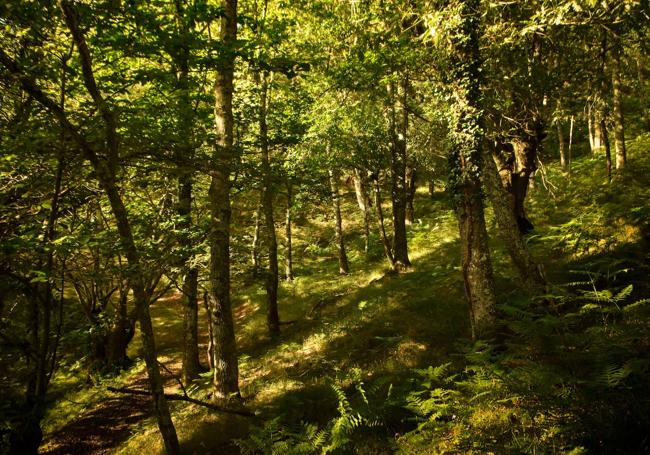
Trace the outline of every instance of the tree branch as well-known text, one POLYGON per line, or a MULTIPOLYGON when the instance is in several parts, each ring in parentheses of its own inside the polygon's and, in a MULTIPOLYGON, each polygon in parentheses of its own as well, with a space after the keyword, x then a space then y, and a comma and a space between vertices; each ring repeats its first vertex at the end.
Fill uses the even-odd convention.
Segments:
MULTIPOLYGON (((167 400, 174 401, 184 401, 219 412, 255 418, 258 417, 253 413, 249 411, 232 409, 205 402, 186 396, 175 394, 169 394, 165 393, 164 395, 167 400)), ((152 396, 151 392, 147 391, 127 388, 120 388, 108 387, 107 390, 117 393, 145 396, 152 396)))

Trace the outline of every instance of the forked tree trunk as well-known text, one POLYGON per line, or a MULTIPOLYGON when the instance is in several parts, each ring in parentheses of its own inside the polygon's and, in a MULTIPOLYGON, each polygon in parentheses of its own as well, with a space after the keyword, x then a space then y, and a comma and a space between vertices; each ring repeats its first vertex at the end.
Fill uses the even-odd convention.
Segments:
POLYGON ((268 249, 268 269, 265 274, 265 283, 267 299, 267 326, 271 336, 277 336, 280 332, 280 324, 278 310, 278 279, 279 271, 277 245, 273 209, 273 192, 271 170, 268 146, 267 108, 268 100, 268 88, 267 73, 263 72, 261 76, 261 90, 259 118, 260 140, 263 176, 262 202, 264 215, 265 238, 268 249))
POLYGON ((287 182, 287 203, 285 219, 285 280, 289 282, 294 280, 292 253, 292 219, 293 197, 293 190, 291 182, 287 182))
POLYGON ((217 68, 215 86, 215 136, 214 165, 211 170, 211 182, 209 192, 211 223, 209 235, 210 255, 210 288, 209 303, 214 341, 213 353, 214 375, 213 373, 214 397, 218 400, 226 400, 240 397, 238 380, 239 376, 235 332, 230 294, 230 226, 231 218, 230 195, 231 184, 230 179, 232 166, 235 159, 232 104, 234 64, 235 56, 234 48, 237 37, 237 0, 222 0, 223 15, 220 20, 221 24, 220 36, 222 45, 228 50, 217 68))
POLYGON ((342 219, 340 207, 340 197, 338 185, 338 177, 331 168, 329 171, 329 179, 333 204, 335 219, 335 231, 339 269, 339 274, 349 274, 349 266, 344 241, 342 225, 342 219))
POLYGON ((484 179, 486 190, 492 205, 499 228, 499 233, 526 289, 532 294, 544 292, 547 282, 542 267, 535 263, 520 232, 515 216, 511 209, 512 201, 512 196, 504 187, 498 173, 496 164, 490 155, 484 157, 484 179))

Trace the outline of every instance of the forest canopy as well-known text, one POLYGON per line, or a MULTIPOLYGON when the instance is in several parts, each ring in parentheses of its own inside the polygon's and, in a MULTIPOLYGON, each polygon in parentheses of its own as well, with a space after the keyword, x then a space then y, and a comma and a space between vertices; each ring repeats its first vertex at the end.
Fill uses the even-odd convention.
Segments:
POLYGON ((5 0, 0 11, 0 455, 137 453, 210 454, 650 453, 650 10, 647 0, 154 0, 5 0))

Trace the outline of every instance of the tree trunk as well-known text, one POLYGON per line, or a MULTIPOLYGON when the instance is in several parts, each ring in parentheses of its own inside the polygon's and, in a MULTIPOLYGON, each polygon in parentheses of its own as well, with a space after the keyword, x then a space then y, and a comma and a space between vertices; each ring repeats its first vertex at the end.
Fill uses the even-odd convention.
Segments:
POLYGON ((566 144, 561 122, 557 119, 556 123, 558 139, 560 159, 560 163, 563 170, 567 170, 567 164, 568 162, 566 154, 566 144))
POLYGON ((364 252, 368 253, 369 249, 370 235, 370 225, 369 212, 370 202, 366 186, 366 178, 360 169, 354 169, 354 177, 353 177, 357 202, 360 209, 362 210, 364 226, 364 252))
MULTIPOLYGON (((146 292, 145 274, 138 250, 132 234, 127 211, 115 182, 115 172, 118 165, 118 151, 119 143, 117 131, 117 119, 104 100, 94 78, 91 56, 82 31, 77 22, 77 13, 67 0, 59 0, 59 5, 77 48, 81 63, 86 88, 102 117, 105 128, 106 161, 101 160, 85 138, 69 122, 62 109, 53 110, 44 94, 38 92, 39 101, 58 115, 80 147, 85 156, 91 163, 101 187, 107 196, 115 219, 122 246, 133 274, 133 292, 140 326, 143 349, 154 406, 154 411, 167 453, 175 455, 181 451, 167 402, 163 392, 163 385, 157 361, 157 353, 154 339, 153 328, 149 312, 149 297, 146 292)), ((34 90, 34 84, 24 88, 34 90)))
POLYGON ((84 157, 90 162, 100 186, 108 198, 115 219, 122 248, 125 252, 133 278, 134 299, 140 324, 143 349, 154 407, 154 412, 164 443, 166 452, 171 455, 179 454, 180 449, 168 406, 163 393, 163 386, 158 367, 157 356, 148 304, 148 297, 145 291, 145 276, 139 253, 133 238, 126 209, 121 198, 120 192, 115 183, 115 169, 117 165, 117 138, 115 129, 115 122, 95 83, 89 50, 86 45, 84 36, 76 22, 77 14, 66 0, 59 0, 59 4, 75 42, 79 54, 87 90, 102 113, 106 129, 106 151, 107 161, 100 159, 93 146, 79 130, 68 119, 64 111, 44 93, 32 78, 25 74, 21 68, 0 49, 0 59, 10 71, 18 76, 24 90, 29 93, 50 112, 59 119, 64 129, 77 144, 84 157))
POLYGON ((255 222, 254 229, 253 238, 251 246, 251 259, 253 270, 253 275, 255 276, 258 274, 260 267, 259 255, 260 233, 262 217, 262 197, 261 197, 256 209, 254 217, 255 222))
POLYGON ((517 221, 511 208, 512 204, 512 196, 504 187, 499 176, 495 161, 489 156, 485 156, 483 161, 484 165, 484 180, 487 193, 490 199, 499 228, 499 233, 526 289, 533 294, 544 292, 547 284, 542 267, 535 263, 519 230, 517 221))
POLYGON ((416 169, 414 165, 410 164, 406 168, 406 207, 405 218, 406 224, 410 225, 414 223, 414 204, 413 206, 416 190, 416 169))
POLYGON ((273 209, 273 191, 271 170, 268 146, 267 108, 268 102, 268 88, 267 73, 263 72, 261 76, 261 90, 259 118, 260 137, 263 177, 262 201, 265 224, 265 237, 268 250, 268 268, 265 281, 267 300, 267 326, 271 336, 277 336, 280 332, 280 323, 278 311, 278 278, 279 272, 277 246, 273 209))
POLYGON ((399 126, 397 119, 397 95, 393 84, 389 84, 389 96, 391 100, 390 127, 392 137, 391 152, 391 178, 392 186, 391 190, 393 221, 393 257, 396 265, 399 270, 407 268, 411 265, 408 255, 406 223, 406 136, 408 125, 408 113, 406 109, 406 92, 408 85, 408 79, 404 75, 402 82, 403 89, 402 98, 401 121, 399 126))
POLYGON ((611 155, 611 150, 608 131, 604 118, 600 122, 601 126, 602 142, 605 148, 606 168, 606 173, 608 182, 611 182, 611 170, 612 166, 611 155))
POLYGON ((621 169, 625 166, 626 162, 625 127, 622 105, 621 61, 620 48, 620 43, 616 43, 612 51, 613 56, 612 63, 613 114, 614 133, 616 156, 616 169, 621 169))
POLYGON ((286 281, 290 282, 294 280, 292 254, 292 211, 293 201, 292 184, 289 180, 287 183, 287 203, 285 221, 285 277, 286 281))
POLYGON ((595 141, 596 137, 594 125, 594 117, 592 105, 589 101, 587 107, 587 114, 588 130, 590 149, 592 153, 596 150, 595 141))
POLYGON ((178 94, 177 124, 178 128, 178 148, 176 156, 176 162, 178 174, 178 203, 177 210, 180 220, 180 234, 179 243, 184 252, 180 262, 184 275, 182 287, 183 299, 183 326, 182 377, 186 384, 197 378, 202 369, 199 360, 198 337, 198 269, 192 265, 193 255, 189 253, 193 246, 191 233, 192 225, 193 173, 194 150, 192 143, 192 121, 193 115, 190 94, 189 67, 190 54, 189 33, 190 29, 193 25, 186 16, 183 3, 178 0, 175 4, 176 20, 179 32, 178 39, 180 45, 177 53, 171 53, 178 76, 177 82, 178 94))
POLYGON ((480 85, 481 81, 479 44, 480 0, 466 0, 461 5, 460 22, 457 26, 458 36, 453 39, 452 72, 449 79, 453 81, 455 104, 453 141, 448 160, 450 168, 449 187, 454 199, 454 203, 459 223, 461 250, 461 263, 466 294, 469 302, 473 337, 481 337, 492 329, 496 320, 495 311, 496 300, 481 191, 482 146, 483 138, 483 115, 480 103, 481 93, 480 85))
POLYGON ((374 185, 375 205, 377 213, 378 224, 385 255, 389 263, 391 270, 395 272, 396 267, 390 244, 386 234, 385 228, 383 211, 382 207, 381 188, 379 174, 378 172, 374 180, 374 185))
POLYGON ((329 172, 329 178, 335 217, 335 230, 339 268, 339 273, 344 275, 349 273, 349 266, 344 242, 342 226, 342 219, 340 207, 340 197, 338 185, 338 176, 335 175, 334 171, 330 169, 329 172))
POLYGON ((237 36, 237 0, 222 0, 223 14, 220 20, 221 24, 220 36, 222 44, 227 50, 217 69, 215 88, 215 136, 214 165, 211 171, 211 182, 209 192, 211 223, 209 235, 210 253, 210 291, 209 302, 214 340, 213 362, 215 366, 213 378, 215 399, 224 400, 240 396, 238 381, 239 376, 234 323, 230 295, 230 223, 231 219, 230 192, 231 185, 230 178, 232 165, 235 159, 233 128, 234 121, 232 107, 233 83, 235 53, 234 48, 237 36))

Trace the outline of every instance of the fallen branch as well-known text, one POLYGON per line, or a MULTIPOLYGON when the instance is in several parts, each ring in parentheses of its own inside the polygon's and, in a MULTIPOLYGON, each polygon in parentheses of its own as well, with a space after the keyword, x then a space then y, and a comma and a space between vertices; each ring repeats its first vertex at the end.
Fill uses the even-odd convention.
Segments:
MULTIPOLYGON (((248 417, 256 417, 255 414, 249 411, 243 410, 232 409, 209 403, 186 396, 175 394, 169 394, 165 393, 164 396, 168 401, 184 401, 216 411, 248 417)), ((144 396, 152 396, 151 392, 143 390, 124 388, 119 388, 109 387, 107 388, 110 392, 144 396)))

